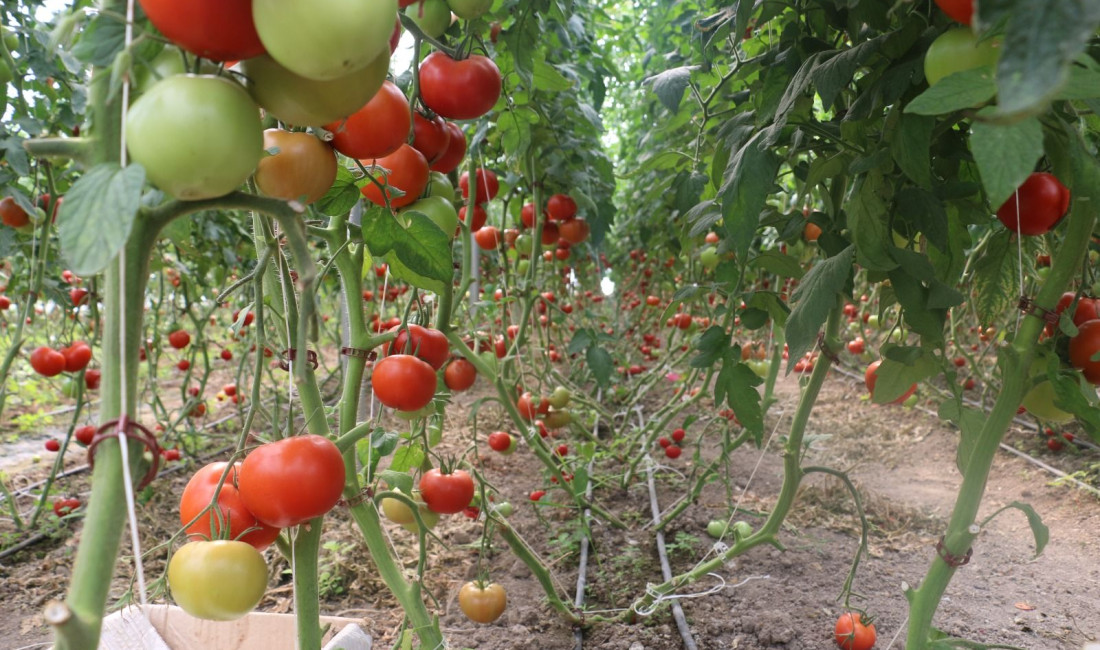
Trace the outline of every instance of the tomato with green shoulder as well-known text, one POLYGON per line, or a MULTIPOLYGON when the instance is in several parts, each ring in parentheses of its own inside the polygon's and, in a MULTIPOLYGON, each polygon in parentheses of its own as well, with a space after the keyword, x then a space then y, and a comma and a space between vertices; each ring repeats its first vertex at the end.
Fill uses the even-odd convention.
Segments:
POLYGON ((176 551, 169 562, 167 574, 168 585, 173 598, 185 612, 197 618, 218 621, 235 620, 251 612, 263 597, 267 584, 267 566, 262 555, 253 546, 241 541, 216 540, 190 542, 176 551))

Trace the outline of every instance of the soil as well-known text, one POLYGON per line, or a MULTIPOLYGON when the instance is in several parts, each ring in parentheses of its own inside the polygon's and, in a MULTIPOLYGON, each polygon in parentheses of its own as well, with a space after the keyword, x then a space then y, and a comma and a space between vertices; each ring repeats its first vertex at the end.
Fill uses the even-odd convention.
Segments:
MULTIPOLYGON (((975 641, 1034 649, 1079 648, 1100 636, 1100 504, 1092 493, 1053 482, 1051 475, 1015 456, 1001 453, 996 460, 982 509, 983 517, 1015 501, 1031 503, 1050 530, 1050 542, 1037 559, 1027 519, 1017 510, 1005 511, 984 528, 969 564, 956 572, 934 623, 949 634, 975 641)), ((961 477, 955 466, 956 431, 924 411, 873 405, 863 399, 863 387, 837 373, 827 382, 809 425, 814 441, 803 464, 843 469, 856 485, 871 526, 868 551, 860 563, 851 604, 874 615, 881 648, 903 648, 907 611, 903 587, 920 583, 951 511, 961 477)), ((814 473, 806 479, 781 538, 786 551, 760 546, 678 593, 698 648, 751 650, 764 648, 817 649, 833 647, 832 627, 844 604, 837 601, 859 544, 859 519, 848 491, 833 477, 814 473)), ((440 521, 422 582, 452 648, 575 648, 574 629, 552 610, 535 577, 496 536, 481 565, 508 590, 509 607, 494 625, 471 624, 456 607, 458 587, 477 576, 482 523, 455 514, 440 521)), ((733 453, 726 468, 664 532, 673 574, 695 567, 716 543, 705 532, 708 520, 728 518, 731 501, 741 505, 736 518, 758 525, 777 497, 783 473, 779 439, 789 426, 800 388, 792 374, 777 386, 779 401, 770 409, 762 450, 748 444, 733 453)), ((617 617, 645 592, 647 584, 662 583, 644 474, 624 491, 613 476, 595 488, 595 499, 629 526, 625 532, 594 522, 586 602, 589 617, 617 617)), ((566 508, 530 453, 499 456, 483 447, 479 471, 516 507, 510 524, 550 566, 563 601, 574 600, 580 531, 573 510, 566 508), (537 507, 526 496, 534 489, 550 490, 537 507)), ((78 521, 56 525, 47 539, 0 561, 0 649, 34 647, 51 639, 40 615, 46 601, 62 598, 81 529, 78 521)), ((399 611, 375 573, 355 529, 341 512, 328 517, 322 564, 325 614, 360 617, 381 648, 392 644, 401 624, 399 611)), ((656 449, 656 482, 661 509, 668 509, 685 490, 693 469, 715 458, 719 428, 710 407, 699 407, 681 459, 669 461, 656 449)), ((637 623, 596 623, 584 629, 583 647, 629 650, 658 650, 684 647, 666 602, 637 623)), ((139 513, 143 548, 150 549, 169 538, 178 526, 176 498, 190 472, 177 471, 161 477, 139 513)), ((1096 455, 1050 454, 1036 435, 1014 430, 1007 441, 1068 472, 1089 472, 1097 463, 1096 455)), ((472 439, 467 417, 485 393, 460 395, 448 410, 444 453, 460 453, 472 439)), ((262 610, 285 612, 293 607, 284 561, 268 550, 272 582, 262 610)), ((416 571, 415 537, 394 525, 388 532, 411 577, 416 571)), ((129 586, 131 559, 126 541, 112 598, 119 598, 129 586)), ((479 430, 486 432, 505 425, 498 408, 478 411, 479 430)), ((164 549, 147 554, 146 573, 152 581, 164 571, 164 549)), ((86 474, 63 480, 65 493, 86 491, 86 474)), ((648 415, 666 401, 663 386, 642 409, 648 415)), ((627 434, 601 427, 604 445, 627 434)), ((574 456, 581 442, 579 430, 567 441, 574 456)), ((12 539, 10 523, 3 521, 0 532, 12 539)))

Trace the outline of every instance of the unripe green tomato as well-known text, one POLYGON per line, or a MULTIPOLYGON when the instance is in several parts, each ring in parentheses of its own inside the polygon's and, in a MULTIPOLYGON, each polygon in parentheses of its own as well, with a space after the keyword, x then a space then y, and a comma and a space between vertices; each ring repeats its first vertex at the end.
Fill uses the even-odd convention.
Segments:
POLYGON ((508 502, 502 502, 493 506, 493 511, 500 516, 505 518, 510 517, 514 510, 513 505, 508 502))
POLYGON ((1 32, 3 36, 5 46, 8 50, 10 52, 17 50, 19 45, 18 35, 12 31, 5 27, 1 32))
POLYGON ((488 11, 492 5, 492 0, 447 0, 451 10, 459 17, 464 19, 469 20, 479 17, 488 11))
POLYGON ((521 259, 516 266, 517 273, 522 276, 527 275, 529 268, 529 260, 525 259, 521 259))
POLYGON ((418 0, 404 9, 405 14, 413 20, 425 34, 433 38, 438 39, 445 33, 451 23, 451 10, 445 0, 418 0))
POLYGON ((707 524, 706 529, 707 533, 713 538, 718 539, 724 535, 727 529, 727 525, 725 521, 717 520, 712 520, 707 524))
POLYGON ((902 402, 903 407, 908 408, 912 408, 917 404, 918 400, 918 396, 914 393, 915 394, 909 396, 907 399, 902 402))
POLYGON ((562 386, 558 386, 553 391, 548 400, 551 406, 556 409, 561 409, 566 407, 571 400, 572 394, 568 389, 562 386))
POLYGON ((881 329, 880 320, 878 315, 873 314, 868 317, 868 319, 866 323, 870 328, 875 329, 881 329))
POLYGON ((1097 264, 1100 260, 1100 251, 1095 250, 1089 250, 1088 255, 1089 262, 1093 264, 1097 264))
POLYGON ((888 339, 890 342, 899 343, 905 340, 906 334, 900 329, 895 328, 889 333, 888 339))
POLYGON ((517 252, 523 255, 530 255, 533 250, 533 240, 531 236, 527 234, 521 234, 517 236, 514 246, 517 252))
POLYGON ((706 246, 700 253, 700 261, 704 268, 708 270, 712 270, 718 266, 720 260, 716 249, 712 246, 706 246))
MULTIPOLYGON (((7 62, 0 61, 0 85, 6 84, 12 81, 14 77, 10 68, 6 63, 7 62)), ((2 95, 6 103, 6 92, 2 95)))
POLYGON ((747 364, 757 377, 766 378, 770 369, 770 363, 763 360, 754 360, 747 362, 747 364))
POLYGON ((941 35, 929 46, 924 63, 925 76, 930 86, 934 85, 944 78, 956 73, 980 67, 996 65, 1000 55, 1000 42, 995 39, 987 39, 979 44, 978 38, 970 28, 952 28, 941 35))
MULTIPOLYGON (((434 529, 440 519, 440 515, 426 507, 426 505, 419 505, 418 510, 425 526, 429 529, 434 529)), ((419 533, 419 525, 415 518, 408 522, 399 524, 404 528, 410 532, 419 533)))
POLYGON ((458 215, 452 203, 443 197, 435 196, 421 199, 400 210, 399 215, 414 211, 424 214, 427 218, 435 224, 449 237, 453 238, 458 227, 458 215))
POLYGON ((1051 267, 1041 267, 1036 270, 1036 274, 1040 280, 1046 280, 1049 275, 1051 271, 1051 267))
POLYGON ((506 250, 505 255, 508 260, 514 262, 519 259, 519 254, 514 248, 510 248, 506 250))
POLYGON ((752 535, 753 530, 752 526, 748 522, 742 521, 738 521, 734 523, 733 529, 735 539, 740 540, 752 535))
POLYGON ((71 399, 75 399, 77 396, 77 384, 70 378, 64 380, 62 387, 62 391, 65 396, 71 399))
POLYGON ((428 186, 425 191, 425 196, 430 197, 440 197, 452 202, 454 201, 456 196, 454 188, 447 176, 440 172, 434 171, 430 174, 428 186))

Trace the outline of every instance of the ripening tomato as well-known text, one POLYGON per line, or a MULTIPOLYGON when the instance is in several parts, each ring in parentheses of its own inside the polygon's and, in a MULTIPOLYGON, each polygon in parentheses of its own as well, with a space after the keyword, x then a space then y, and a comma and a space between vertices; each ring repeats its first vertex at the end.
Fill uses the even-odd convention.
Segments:
POLYGON ((448 364, 444 372, 444 381, 446 385, 450 390, 458 392, 468 390, 475 383, 477 376, 477 371, 474 365, 470 362, 464 359, 455 359, 448 364))
POLYGON ((245 504, 258 520, 272 526, 283 528, 303 523, 325 514, 335 506, 342 494, 345 476, 343 457, 336 445, 324 437, 315 435, 299 435, 263 445, 253 450, 243 461, 238 477, 238 489, 245 504))
POLYGON ((1093 384, 1100 384, 1100 360, 1093 360, 1100 351, 1100 319, 1095 319, 1084 322, 1079 328, 1078 334, 1069 340, 1069 354, 1072 365, 1081 370, 1086 379, 1093 384))
POLYGON ((507 601, 506 591, 501 585, 494 583, 488 584, 472 582, 466 582, 460 590, 458 600, 460 608, 470 620, 480 623, 491 623, 498 619, 506 609, 507 601))
POLYGON ((472 55, 458 62, 445 53, 436 51, 425 58, 420 66, 419 73, 421 97, 427 107, 444 118, 464 120, 476 119, 488 113, 496 103, 501 93, 501 78, 499 69, 490 58, 480 55, 472 55))
POLYGON ((326 124, 324 128, 333 133, 332 146, 341 153, 351 158, 366 159, 381 158, 394 152, 405 143, 411 124, 409 103, 403 92, 393 82, 385 81, 379 91, 363 106, 345 120, 326 124))
POLYGON ((488 442, 491 449, 500 453, 507 455, 513 453, 515 449, 515 440, 508 432, 498 431, 488 435, 488 442))
POLYGON ((477 244, 482 250, 489 251, 496 250, 499 246, 502 238, 500 230, 493 226, 486 226, 479 229, 474 233, 474 237, 477 244))
POLYGON ((263 107, 266 112, 289 125, 316 127, 346 118, 364 106, 378 91, 385 80, 390 60, 390 53, 383 51, 368 65, 343 77, 332 80, 322 81, 305 78, 287 69, 270 57, 265 55, 241 62, 241 69, 247 80, 248 91, 256 103, 263 107))
MULTIPOLYGON (((869 365, 865 372, 865 384, 871 396, 872 401, 874 402, 874 389, 877 382, 877 370, 881 364, 881 360, 876 360, 869 365)), ((900 404, 914 394, 917 388, 917 384, 913 384, 904 394, 890 403, 896 404, 900 404)))
POLYGON ((253 0, 253 17, 257 32, 271 57, 300 76, 318 80, 329 80, 341 77, 367 66, 380 54, 387 50, 397 13, 397 0, 374 0, 367 2, 352 0, 253 0))
POLYGON ((467 222, 466 217, 466 206, 460 207, 458 214, 459 220, 469 225, 471 232, 476 233, 483 228, 488 218, 488 214, 481 205, 474 205, 473 219, 467 222))
POLYGON ((263 153, 263 130, 257 106, 241 86, 225 78, 211 76, 177 75, 160 81, 137 99, 130 108, 126 122, 127 147, 133 161, 142 164, 151 183, 172 197, 183 200, 197 200, 222 196, 239 187, 254 171, 263 153))
POLYGON ((971 25, 976 0, 935 0, 935 2, 944 13, 954 20, 967 26, 971 25))
POLYGON ((590 233, 590 227, 587 221, 583 218, 575 218, 559 224, 558 227, 560 238, 565 240, 571 244, 579 244, 586 240, 590 233))
POLYGON ((190 0, 186 3, 175 0, 140 0, 140 5, 151 22, 167 38, 193 54, 216 61, 230 61, 251 58, 264 53, 264 47, 253 23, 252 0, 190 0))
POLYGON ((290 132, 279 129, 264 130, 263 143, 265 150, 278 149, 277 153, 260 159, 255 174, 256 185, 263 194, 286 200, 300 200, 307 204, 313 203, 325 195, 335 181, 337 170, 336 156, 331 147, 311 134, 303 132, 290 132))
POLYGON ((218 482, 227 466, 226 462, 215 462, 207 465, 197 471, 189 481, 180 498, 180 522, 191 540, 225 538, 243 541, 262 551, 270 545, 279 534, 279 528, 259 522, 243 501, 237 486, 237 478, 242 463, 235 463, 218 493, 217 510, 210 508, 218 482), (242 536, 243 531, 256 528, 242 536))
POLYGON ((567 221, 573 219, 576 215, 578 207, 575 200, 570 196, 563 194, 554 194, 547 200, 546 211, 550 219, 561 221, 567 221))
POLYGON ((387 348, 387 355, 404 354, 409 354, 429 363, 434 370, 442 368, 450 356, 450 347, 445 334, 438 330, 423 327, 419 325, 410 323, 406 328, 398 327, 391 330, 397 331, 397 335, 387 348))
POLYGON ((66 365, 66 357, 60 352, 46 346, 41 346, 33 351, 30 356, 30 364, 37 373, 46 377, 52 377, 64 372, 66 365))
POLYGON ((267 565, 259 551, 245 542, 219 540, 189 542, 173 554, 168 566, 167 581, 173 598, 185 612, 199 619, 221 621, 235 620, 252 611, 263 597, 267 583, 267 565))
POLYGON ((460 512, 469 505, 474 496, 475 490, 474 482, 469 473, 464 470, 455 470, 449 474, 445 474, 438 469, 431 469, 423 474, 419 483, 421 495, 429 509, 440 514, 454 514, 460 512))
POLYGON ((465 135, 459 126, 452 122, 445 122, 445 128, 449 136, 446 148, 430 166, 430 170, 447 174, 456 169, 465 157, 467 146, 465 135))
POLYGON ((386 357, 375 364, 371 381, 373 393, 382 404, 400 411, 417 411, 428 405, 434 396, 437 383, 436 373, 430 364, 412 355, 399 354, 386 357))
POLYGON ((836 644, 844 650, 871 650, 876 640, 876 633, 874 624, 863 624, 860 613, 845 612, 838 618, 834 631, 836 644))
MULTIPOLYGON (((482 204, 496 197, 499 190, 499 182, 495 173, 480 167, 475 173, 476 186, 475 198, 474 200, 475 204, 482 204)), ((467 172, 462 174, 459 180, 459 185, 463 199, 469 198, 469 174, 467 172)))
POLYGON ((378 205, 385 205, 388 198, 390 207, 395 208, 403 207, 416 201, 427 185, 429 176, 429 168, 426 160, 422 154, 408 144, 402 144, 396 151, 387 156, 368 161, 362 161, 377 182, 366 182, 361 189, 361 193, 369 200, 378 205), (405 194, 399 197, 394 195, 391 188, 399 190, 405 194), (385 199, 379 184, 387 186, 385 192, 385 199))
POLYGON ((1009 230, 1024 235, 1041 235, 1052 229, 1068 211, 1071 196, 1068 189, 1051 173, 1033 173, 997 211, 997 217, 1009 230))

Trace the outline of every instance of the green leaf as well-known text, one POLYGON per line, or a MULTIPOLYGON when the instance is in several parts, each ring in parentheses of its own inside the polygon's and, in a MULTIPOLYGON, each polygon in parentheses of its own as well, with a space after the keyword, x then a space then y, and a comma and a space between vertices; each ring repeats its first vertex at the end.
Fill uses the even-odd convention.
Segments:
POLYGON ((930 154, 931 135, 935 125, 935 120, 929 117, 915 114, 902 114, 890 142, 890 150, 894 160, 900 169, 914 182, 925 188, 931 187, 932 181, 930 154))
POLYGON ((1056 394, 1055 406, 1073 414, 1078 422, 1095 442, 1100 443, 1100 405, 1096 404, 1096 388, 1084 381, 1080 374, 1057 373, 1048 375, 1056 394), (1085 395, 1091 395, 1091 399, 1085 395))
POLYGON ((682 66, 664 71, 651 77, 646 81, 651 82, 660 102, 672 112, 677 112, 690 80, 691 73, 697 66, 682 66))
POLYGON ((325 215, 336 216, 343 215, 349 212, 360 199, 362 195, 353 174, 346 167, 338 166, 336 180, 328 191, 314 205, 317 210, 325 215))
POLYGON ((1043 523, 1041 518, 1031 505, 1023 502, 1015 501, 1006 506, 1006 508, 1014 508, 1021 511, 1026 517, 1033 534, 1036 546, 1034 558, 1037 558, 1043 551, 1049 541, 1050 533, 1049 528, 1043 523))
POLYGON ((120 15, 116 15, 109 12, 103 12, 96 15, 82 32, 79 40, 72 49, 72 54, 81 61, 94 66, 106 68, 111 66, 117 54, 123 49, 125 41, 125 25, 120 15))
POLYGON ((1083 100, 1100 98, 1100 70, 1075 65, 1070 67, 1068 80, 1064 87, 1057 93, 1056 100, 1083 100))
POLYGON ((1011 240, 1011 233, 1006 229, 995 234, 988 240, 984 253, 974 264, 973 287, 977 294, 973 303, 981 323, 997 322, 1010 307, 1018 293, 1018 275, 1016 269, 1016 247, 1011 240))
POLYGON ((724 401, 733 411, 743 427, 754 434, 755 440, 760 441, 763 435, 763 413, 760 393, 754 388, 764 381, 755 374, 749 366, 731 356, 725 359, 715 381, 715 403, 720 404, 724 401))
POLYGON ((956 463, 960 472, 965 476, 965 472, 977 443, 982 426, 987 418, 985 413, 981 410, 963 406, 957 400, 949 399, 941 403, 939 410, 939 418, 953 422, 960 430, 960 440, 956 458, 956 463))
POLYGON ((392 490, 398 491, 410 496, 413 489, 413 477, 407 473, 390 469, 391 470, 385 470, 380 474, 380 478, 388 484, 392 490))
MULTIPOLYGON (((929 309, 929 290, 916 278, 911 275, 912 266, 906 265, 890 271, 888 275, 895 294, 903 309, 905 322, 928 343, 938 346, 943 340, 943 331, 946 320, 947 309, 929 309)), ((921 257, 914 252, 913 256, 921 257)))
POLYGON ((723 328, 718 326, 710 326, 694 343, 694 348, 700 352, 690 362, 690 366, 694 368, 710 368, 714 363, 723 358, 730 345, 730 338, 723 328))
POLYGON ((568 354, 573 355, 586 350, 595 343, 595 337, 590 329, 584 328, 576 331, 568 347, 568 354))
POLYGON ((614 362, 610 354, 603 348, 597 345, 593 345, 588 348, 586 355, 586 360, 599 385, 606 388, 609 384, 614 367, 614 362))
MULTIPOLYGON (((979 169, 990 205, 1000 207, 1028 177, 1043 152, 1043 133, 1039 119, 1033 117, 1010 125, 995 124, 977 121, 972 124, 970 142, 972 152, 979 169)), ((978 116, 988 115, 993 109, 984 109, 978 116)))
POLYGON ((940 115, 975 107, 986 103, 996 95, 997 89, 991 67, 980 67, 949 75, 912 100, 905 108, 906 113, 921 115, 940 115))
POLYGON ((559 92, 568 90, 573 87, 573 82, 564 76, 556 67, 542 59, 536 59, 534 62, 533 77, 534 87, 539 90, 559 92))
POLYGON ((381 210, 372 210, 363 216, 363 237, 374 256, 385 256, 393 275, 419 288, 442 294, 446 284, 452 282, 454 271, 451 252, 451 238, 426 216, 416 211, 407 212, 402 215, 410 221, 406 229, 389 213, 381 210))
POLYGON ((747 255, 759 225, 759 216, 772 189, 781 161, 780 157, 769 147, 764 146, 764 132, 762 131, 749 140, 730 160, 720 192, 724 227, 730 239, 734 251, 741 259, 747 255))
POLYGON ((798 259, 793 256, 784 254, 776 250, 762 251, 748 263, 751 267, 760 268, 782 277, 798 279, 802 278, 804 273, 798 259))
POLYGON ((942 367, 931 355, 918 348, 893 348, 888 350, 876 372, 876 378, 873 402, 877 404, 889 404, 903 395, 915 384, 919 383, 941 371, 942 367), (916 358, 906 358, 906 353, 917 353, 916 358))
MULTIPOLYGON (((817 263, 804 277, 799 285, 791 296, 791 303, 795 305, 787 321, 785 332, 790 359, 799 359, 815 345, 819 333, 826 320, 831 309, 837 307, 839 295, 848 283, 853 269, 854 249, 851 245, 838 254, 817 263)), ((793 365, 788 365, 787 372, 791 371, 793 365)))
POLYGON ((390 468, 393 472, 404 473, 413 468, 420 467, 425 457, 423 449, 419 443, 411 443, 407 445, 398 448, 391 463, 390 468))
POLYGON ((915 187, 905 187, 897 193, 895 202, 898 213, 903 219, 914 226, 929 239, 932 245, 942 251, 949 250, 949 224, 948 217, 941 201, 933 194, 923 189, 915 187))
POLYGON ((1092 1, 1060 1, 1036 3, 1025 0, 1013 0, 1010 17, 1005 32, 1003 52, 997 66, 998 112, 1003 116, 1035 115, 1042 112, 1050 98, 1054 96, 1068 78, 1068 65, 1083 51, 1100 24, 1100 3, 1092 1))
POLYGON ((854 242, 858 249, 858 259, 861 265, 871 270, 886 271, 895 268, 897 264, 890 255, 887 228, 884 220, 887 214, 887 207, 876 191, 881 184, 881 179, 876 173, 862 178, 848 203, 848 224, 854 242))
POLYGON ((145 177, 144 167, 136 163, 122 169, 117 163, 103 163, 89 170, 67 192, 59 213, 59 230, 62 252, 74 272, 81 275, 93 275, 103 270, 122 248, 128 240, 134 219, 139 209, 145 177))

